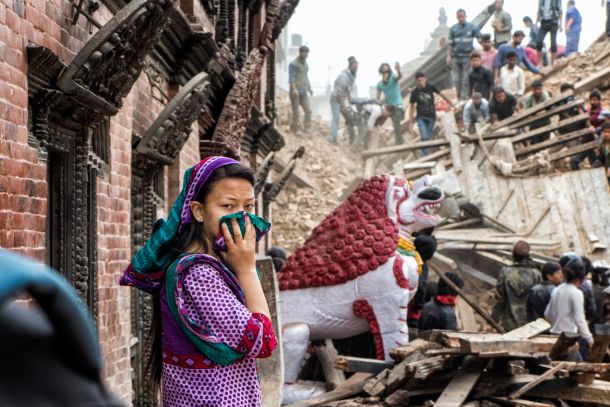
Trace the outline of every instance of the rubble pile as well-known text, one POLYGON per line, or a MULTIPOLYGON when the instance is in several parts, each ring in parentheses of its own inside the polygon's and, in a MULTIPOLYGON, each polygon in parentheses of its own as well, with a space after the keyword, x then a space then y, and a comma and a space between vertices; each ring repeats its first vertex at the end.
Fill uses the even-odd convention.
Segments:
POLYGON ((299 162, 294 176, 303 177, 310 187, 300 186, 293 182, 289 182, 272 206, 274 222, 273 243, 291 252, 304 242, 311 230, 339 205, 345 189, 361 179, 363 164, 359 154, 352 151, 347 144, 345 130, 340 128, 338 145, 334 145, 327 140, 329 125, 318 118, 313 117, 312 128, 309 134, 300 133, 294 134, 290 129, 290 107, 287 96, 278 92, 277 108, 278 112, 277 126, 285 137, 286 145, 277 155, 280 161, 287 162, 292 154, 301 146, 305 146, 305 155, 299 162))

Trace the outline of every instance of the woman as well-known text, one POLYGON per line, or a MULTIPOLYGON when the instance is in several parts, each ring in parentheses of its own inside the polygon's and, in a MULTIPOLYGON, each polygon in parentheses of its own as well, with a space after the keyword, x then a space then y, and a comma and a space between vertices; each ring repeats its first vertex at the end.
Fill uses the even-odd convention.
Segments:
POLYGON ((173 206, 167 221, 157 224, 153 235, 136 255, 120 281, 121 285, 132 285, 154 295, 155 308, 151 357, 151 364, 157 385, 162 379, 163 406, 257 406, 261 404, 260 388, 257 377, 256 358, 269 356, 277 344, 269 316, 269 310, 255 268, 255 241, 267 232, 270 224, 248 213, 255 209, 254 176, 251 170, 234 160, 224 157, 208 157, 185 173, 182 191, 173 206), (234 238, 224 221, 219 231, 219 220, 228 215, 234 238))

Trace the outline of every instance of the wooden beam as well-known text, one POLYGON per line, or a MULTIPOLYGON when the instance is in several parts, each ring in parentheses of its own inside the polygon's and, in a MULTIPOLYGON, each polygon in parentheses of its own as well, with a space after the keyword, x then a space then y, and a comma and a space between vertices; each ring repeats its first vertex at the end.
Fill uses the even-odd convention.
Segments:
POLYGON ((515 154, 517 157, 533 153, 542 150, 546 149, 555 145, 565 143, 571 140, 584 136, 588 134, 594 134, 594 129, 591 127, 586 127, 586 128, 560 136, 554 139, 552 139, 539 143, 532 144, 526 147, 519 149, 515 149, 515 154))
POLYGON ((455 283, 445 276, 446 275, 433 265, 435 264, 430 264, 430 269, 451 288, 460 296, 480 315, 496 330, 501 333, 505 333, 504 329, 484 310, 475 302, 466 295, 455 283))
POLYGON ((606 373, 604 372, 610 371, 610 363, 600 363, 578 362, 570 362, 556 361, 552 361, 550 366, 556 366, 559 364, 563 364, 563 369, 572 372, 596 373, 597 374, 606 373))
POLYGON ((435 407, 460 407, 465 401, 476 384, 484 370, 488 362, 486 361, 474 358, 470 358, 463 363, 462 367, 441 394, 434 404, 435 407))
POLYGON ((367 158, 382 155, 404 152, 416 150, 424 148, 447 146, 449 145, 449 141, 445 140, 437 139, 439 140, 432 140, 410 144, 404 144, 393 146, 374 149, 365 150, 361 153, 363 158, 367 158))
MULTIPOLYGON (((560 160, 587 151, 592 150, 598 147, 599 143, 594 140, 593 141, 574 147, 555 153, 550 155, 549 161, 552 162, 560 160)), ((513 167, 514 171, 521 172, 528 171, 538 166, 538 164, 534 162, 525 164, 525 159, 514 164, 513 167)))
POLYGON ((534 380, 528 383, 512 393, 508 397, 508 399, 513 400, 517 399, 531 389, 532 389, 544 381, 553 378, 556 372, 564 368, 565 363, 559 363, 538 377, 534 380))
POLYGON ((465 220, 452 223, 448 223, 441 226, 436 229, 439 230, 443 230, 460 229, 464 227, 465 226, 470 226, 476 224, 482 223, 482 219, 478 218, 473 218, 471 219, 467 219, 465 220))
POLYGON ((413 164, 426 162, 435 161, 446 156, 450 154, 450 150, 446 148, 444 148, 437 151, 410 161, 407 161, 407 164, 413 164))
POLYGON ((596 380, 591 384, 580 384, 576 386, 570 385, 567 380, 554 380, 544 382, 527 392, 528 396, 542 397, 547 399, 556 400, 560 399, 566 401, 572 401, 584 403, 589 403, 606 406, 610 406, 610 382, 596 380))
POLYGON ((587 362, 597 363, 601 363, 606 355, 608 354, 608 348, 610 344, 610 324, 595 324, 594 329, 594 344, 592 349, 588 357, 587 362))
POLYGON ((559 336, 549 355, 552 360, 565 360, 568 356, 570 346, 571 347, 580 339, 580 335, 576 333, 562 332, 559 336))
POLYGON ((372 375, 368 373, 356 373, 339 387, 331 392, 325 393, 318 396, 291 404, 285 407, 311 407, 324 405, 330 402, 353 396, 361 392, 366 382, 372 375))
POLYGON ((501 404, 512 406, 521 407, 555 407, 555 405, 522 399, 516 399, 512 400, 505 397, 499 397, 495 396, 490 398, 490 400, 495 401, 501 404))
POLYGON ((605 68, 592 75, 590 75, 575 84, 574 87, 576 92, 583 92, 594 88, 603 83, 607 80, 610 80, 610 66, 605 68))
POLYGON ((507 127, 541 111, 546 109, 554 105, 562 102, 574 94, 571 90, 570 90, 557 96, 553 97, 549 99, 543 103, 524 110, 510 117, 496 123, 490 127, 490 131, 494 131, 503 127, 507 127))
POLYGON ((404 346, 399 346, 394 348, 390 351, 390 355, 394 360, 399 361, 404 360, 414 353, 426 351, 430 349, 435 349, 441 346, 437 343, 424 340, 419 338, 410 342, 404 346))
POLYGON ((346 372, 357 372, 377 374, 386 369, 394 366, 394 362, 388 362, 383 360, 364 358, 349 356, 338 356, 335 362, 335 366, 336 368, 346 372))
POLYGON ((337 388, 346 381, 345 375, 344 371, 340 370, 335 367, 335 362, 338 356, 338 353, 334 346, 332 339, 325 339, 323 344, 314 347, 315 352, 317 357, 320 362, 324 376, 325 376, 327 386, 327 390, 333 390, 337 388))
POLYGON ((527 324, 502 335, 502 339, 507 340, 518 340, 529 339, 547 331, 551 328, 551 324, 545 320, 540 318, 527 324))
POLYGON ((536 136, 566 127, 577 123, 586 121, 589 118, 588 113, 583 113, 579 115, 571 117, 567 119, 538 128, 531 130, 510 138, 513 143, 521 142, 532 138, 536 136))
POLYGON ((520 121, 509 126, 509 128, 514 129, 520 128, 542 119, 548 118, 565 111, 579 106, 585 102, 581 99, 577 99, 570 102, 559 105, 555 107, 550 110, 542 111, 535 115, 527 117, 520 121))

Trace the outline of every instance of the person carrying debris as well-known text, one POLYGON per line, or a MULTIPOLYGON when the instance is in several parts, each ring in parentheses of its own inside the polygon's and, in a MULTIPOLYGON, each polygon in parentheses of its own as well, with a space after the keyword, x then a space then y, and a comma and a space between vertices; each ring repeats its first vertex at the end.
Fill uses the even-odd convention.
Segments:
POLYGON ((517 57, 517 62, 519 65, 523 65, 530 71, 535 74, 539 74, 540 70, 529 60, 522 45, 521 44, 525 35, 523 31, 519 30, 513 34, 511 43, 504 44, 498 48, 494 65, 494 77, 497 84, 498 82, 501 68, 507 63, 507 57, 510 52, 514 52, 517 57))
POLYGON ((464 9, 457 10, 457 18, 458 22, 450 28, 449 35, 449 41, 447 49, 447 65, 452 66, 452 73, 453 81, 456 91, 458 100, 464 100, 471 94, 468 90, 468 84, 470 64, 470 56, 474 49, 473 42, 474 38, 479 38, 481 34, 478 28, 471 23, 466 21, 466 13, 464 9))
POLYGON ((333 144, 337 144, 337 136, 339 124, 340 114, 344 117, 349 136, 350 145, 354 142, 356 136, 354 128, 354 124, 353 112, 349 109, 348 104, 351 103, 358 67, 358 62, 355 57, 351 56, 348 59, 348 67, 342 71, 340 75, 334 80, 334 88, 330 99, 332 118, 331 122, 329 139, 333 144))
POLYGON ((550 49, 551 53, 551 64, 554 62, 557 56, 557 31, 562 31, 562 20, 563 14, 561 4, 561 0, 539 0, 539 4, 537 16, 537 23, 540 22, 540 27, 537 44, 538 58, 539 62, 542 61, 543 56, 542 51, 545 38, 548 32, 550 33, 551 43, 550 49))
POLYGON ((507 332, 524 325, 528 322, 526 310, 527 295, 530 289, 543 280, 538 269, 529 257, 530 247, 528 243, 524 241, 517 241, 513 248, 513 264, 502 268, 499 274, 496 284, 496 294, 495 292, 496 303, 493 309, 492 318, 499 322, 507 332))
POLYGON ((546 262, 542 268, 542 277, 543 281, 530 289, 527 296, 526 307, 527 321, 531 322, 544 317, 544 313, 550 301, 552 291, 560 284, 563 282, 563 274, 560 265, 554 262, 546 262))
MULTIPOLYGON (((436 111, 434 99, 434 94, 438 94, 452 106, 453 104, 435 85, 428 83, 426 75, 422 72, 417 72, 415 76, 416 78, 416 88, 411 92, 410 99, 409 119, 407 125, 410 132, 415 114, 416 109, 417 113, 416 119, 420 135, 422 141, 427 141, 431 139, 434 132, 436 117, 436 111)), ((428 155, 428 150, 423 148, 421 151, 423 155, 428 155)))
MULTIPOLYGON (((550 333, 559 335, 563 332, 579 333, 586 343, 587 348, 591 349, 593 342, 593 338, 588 326, 585 316, 584 299, 583 292, 578 288, 585 279, 585 274, 584 267, 581 261, 574 259, 567 262, 562 269, 566 281, 560 285, 552 292, 550 301, 545 311, 545 318, 551 325, 550 333)), ((583 357, 579 351, 570 352, 568 359, 575 362, 583 362, 583 357)))
POLYGON ((490 105, 491 124, 505 119, 512 116, 516 111, 519 112, 519 107, 516 99, 511 93, 507 93, 502 87, 498 86, 493 89, 493 96, 490 105))
POLYGON ((476 51, 473 51, 470 56, 471 65, 471 69, 468 75, 469 87, 468 95, 471 96, 476 92, 481 94, 485 99, 489 100, 494 83, 493 75, 490 69, 482 65, 480 52, 476 51))
POLYGON ((307 133, 311 128, 311 114, 310 97, 313 93, 308 76, 308 65, 306 61, 309 54, 309 48, 304 45, 299 48, 299 56, 289 64, 289 76, 290 98, 292 110, 292 119, 291 130, 295 133, 301 129, 299 119, 299 108, 303 108, 304 116, 303 130, 307 133))
MULTIPOLYGON (((523 100, 523 104, 524 110, 546 102, 550 97, 549 93, 543 89, 543 82, 540 80, 534 80, 531 85, 532 90, 523 100)), ((529 126, 529 130, 532 130, 546 126, 551 124, 550 118, 544 118, 532 122, 529 126)), ((547 141, 550 137, 550 133, 548 132, 536 136, 531 139, 531 144, 547 141)))
MULTIPOLYGON (((440 279, 437 286, 437 295, 424 306, 419 324, 420 331, 435 330, 433 329, 442 330, 457 331, 457 320, 455 312, 455 307, 457 300, 458 293, 453 289, 442 279, 440 279)), ((445 276, 461 289, 464 285, 463 281, 455 272, 446 272, 445 276)))
POLYGON ((503 44, 507 43, 510 39, 511 32, 512 28, 512 18, 508 12, 503 9, 504 0, 495 0, 494 7, 493 15, 493 19, 491 24, 494 30, 494 40, 496 48, 500 47, 503 44))
POLYGON ((574 0, 569 0, 567 3, 567 7, 565 19, 566 46, 565 55, 567 57, 573 53, 578 52, 581 30, 582 18, 577 8, 576 8, 574 0))
POLYGON ((517 64, 517 55, 514 51, 510 51, 507 55, 507 64, 500 69, 500 84, 503 88, 514 96, 518 101, 525 91, 525 76, 523 71, 517 64))
POLYGON ((382 78, 377 84, 377 92, 376 99, 380 100, 383 92, 384 98, 383 102, 384 106, 384 116, 391 118, 394 130, 396 145, 403 144, 404 140, 401 129, 401 122, 404 118, 405 114, 403 103, 403 99, 400 88, 399 81, 402 77, 400 65, 397 61, 394 68, 397 74, 392 74, 391 66, 387 63, 382 63, 378 70, 382 78))
POLYGON ((476 134, 476 128, 475 124, 479 123, 483 124, 490 120, 489 103, 480 93, 476 92, 472 95, 472 99, 466 103, 463 113, 463 126, 467 129, 469 134, 476 134))

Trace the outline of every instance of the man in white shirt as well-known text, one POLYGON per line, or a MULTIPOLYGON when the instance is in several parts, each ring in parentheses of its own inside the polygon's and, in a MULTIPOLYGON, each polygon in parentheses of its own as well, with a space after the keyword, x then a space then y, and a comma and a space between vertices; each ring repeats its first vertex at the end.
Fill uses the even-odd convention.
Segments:
MULTIPOLYGON (((585 277, 584 264, 577 260, 573 260, 564 266, 563 270, 565 279, 565 283, 561 284, 552 292, 550 301, 544 314, 547 321, 552 324, 550 332, 554 334, 561 334, 562 332, 579 333, 586 342, 589 351, 593 344, 593 337, 590 331, 585 317, 584 298, 583 292, 578 288, 585 277)), ((582 357, 580 352, 575 352, 569 356, 572 361, 582 362, 582 357)))
POLYGON ((517 65, 517 54, 512 51, 507 54, 507 64, 500 69, 500 86, 513 95, 517 100, 525 93, 525 77, 523 69, 517 65))

